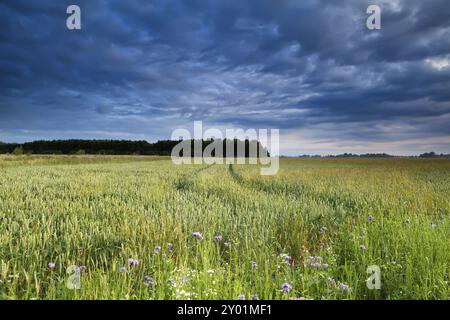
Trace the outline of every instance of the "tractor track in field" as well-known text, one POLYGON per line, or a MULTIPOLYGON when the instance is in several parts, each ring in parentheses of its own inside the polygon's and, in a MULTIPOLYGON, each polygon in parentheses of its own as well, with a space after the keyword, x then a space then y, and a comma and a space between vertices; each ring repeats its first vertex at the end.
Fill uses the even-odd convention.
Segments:
MULTIPOLYGON (((294 184, 288 184, 272 180, 264 181, 260 179, 247 180, 240 174, 236 172, 232 164, 228 164, 228 172, 232 180, 244 188, 254 191, 261 192, 270 196, 280 196, 288 198, 291 201, 299 200, 304 196, 312 198, 316 203, 323 203, 335 211, 342 210, 348 213, 352 214, 360 212, 363 205, 349 195, 341 194, 339 191, 331 193, 327 192, 316 192, 301 182, 294 184)), ((195 192, 195 180, 199 174, 215 165, 211 164, 191 171, 183 175, 174 181, 175 188, 179 191, 184 191, 195 192)), ((220 194, 212 192, 216 196, 221 198, 220 194)))
POLYGON ((186 190, 190 189, 193 185, 194 184, 194 180, 198 177, 199 174, 215 165, 214 163, 208 165, 204 167, 199 168, 184 174, 180 177, 174 182, 174 185, 177 190, 186 190))
POLYGON ((232 164, 229 164, 228 169, 229 173, 233 180, 242 186, 246 188, 266 193, 272 195, 278 195, 293 196, 296 198, 298 198, 305 193, 305 188, 306 188, 303 184, 299 184, 292 186, 284 184, 280 184, 276 185, 276 183, 268 184, 261 180, 256 179, 251 181, 244 178, 237 172, 234 169, 232 164))

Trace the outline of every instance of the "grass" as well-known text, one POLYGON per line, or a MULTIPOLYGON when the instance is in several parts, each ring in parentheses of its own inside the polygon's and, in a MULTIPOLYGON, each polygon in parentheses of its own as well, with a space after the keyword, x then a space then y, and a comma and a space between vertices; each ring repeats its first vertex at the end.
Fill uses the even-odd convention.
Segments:
POLYGON ((450 247, 450 161, 414 159, 282 159, 278 176, 260 176, 258 167, 246 165, 174 166, 168 158, 157 157, 22 156, 0 158, 0 299, 235 299, 242 294, 249 300, 255 293, 261 299, 287 299, 298 297, 313 299, 449 299, 450 247), (66 287, 67 269, 70 265, 87 266, 81 273, 81 290, 71 290, 66 287), (381 290, 370 290, 366 288, 367 268, 377 264, 381 270, 381 290), (320 256, 328 268, 313 268, 306 262, 310 256, 320 256), (283 282, 293 286, 290 292, 281 292, 283 282), (197 230, 205 238, 199 241, 191 235, 197 230), (131 257, 140 260, 137 266, 127 265, 131 257), (218 244, 211 239, 220 234, 223 238, 218 244), (56 264, 54 269, 47 268, 50 261, 56 264), (161 252, 155 253, 155 246, 161 246, 161 252), (149 283, 149 275, 157 283, 149 283), (282 258, 284 253, 292 259, 282 258))

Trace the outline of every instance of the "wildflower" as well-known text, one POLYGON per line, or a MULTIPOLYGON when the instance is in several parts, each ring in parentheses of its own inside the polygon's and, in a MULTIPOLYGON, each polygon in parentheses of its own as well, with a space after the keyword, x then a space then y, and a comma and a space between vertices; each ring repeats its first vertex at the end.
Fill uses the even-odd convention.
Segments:
POLYGON ((293 297, 288 300, 309 300, 304 297, 293 297))
POLYGON ((319 232, 322 233, 326 232, 328 230, 325 226, 321 226, 323 227, 320 227, 319 232))
POLYGON ((251 261, 251 268, 254 270, 256 270, 258 267, 257 263, 253 261, 252 263, 251 261))
POLYGON ((82 265, 80 266, 79 267, 80 272, 81 271, 84 271, 88 268, 86 266, 82 265))
POLYGON ((339 282, 337 286, 338 289, 346 293, 350 293, 352 290, 347 283, 343 283, 339 282))
POLYGON ((411 224, 411 220, 409 219, 408 218, 405 222, 405 224, 411 224))
POLYGON ((173 247, 175 245, 172 243, 168 243, 167 246, 167 247, 170 251, 173 247))
POLYGON ((222 236, 220 235, 216 235, 218 236, 214 236, 213 241, 217 243, 221 241, 222 241, 222 236))
POLYGON ((252 296, 252 300, 260 300, 257 294, 255 294, 252 296))
POLYGON ((159 254, 162 248, 160 247, 162 246, 157 246, 159 245, 155 246, 154 251, 155 254, 159 254))
POLYGON ((285 263, 290 264, 292 260, 292 257, 286 254, 281 254, 280 256, 284 261, 285 263))
POLYGON ((120 273, 122 273, 126 272, 126 267, 120 267, 119 270, 120 273))
POLYGON ((369 214, 368 217, 368 221, 370 221, 370 222, 374 220, 374 217, 373 216, 369 214))
POLYGON ((139 260, 137 259, 132 258, 128 259, 128 264, 131 266, 137 266, 139 264, 139 260))
POLYGON ((227 242, 225 242, 224 245, 225 247, 229 247, 229 243, 227 242))
POLYGON ((365 245, 361 244, 359 247, 361 251, 365 251, 366 249, 365 245))
POLYGON ((315 268, 321 268, 322 266, 322 264, 318 263, 314 263, 310 264, 310 267, 315 268))
POLYGON ((149 277, 148 275, 144 277, 146 287, 147 286, 152 286, 156 284, 156 282, 154 278, 150 276, 149 277))
POLYGON ((329 267, 330 266, 326 263, 322 263, 322 257, 318 256, 310 256, 310 257, 306 259, 306 264, 312 268, 316 268, 318 269, 323 268, 325 269, 329 267))
POLYGON ((202 240, 204 239, 202 234, 199 232, 194 232, 193 231, 192 236, 198 240, 202 240))
POLYGON ((55 268, 56 264, 52 262, 49 262, 47 266, 48 266, 48 268, 52 270, 53 269, 55 268))
POLYGON ((60 281, 60 278, 57 276, 52 276, 52 280, 55 281, 60 281))
POLYGON ((292 289, 292 285, 288 283, 283 283, 281 286, 281 291, 285 293, 289 293, 292 289))
POLYGON ((169 277, 168 281, 172 286, 176 286, 176 281, 174 279, 170 278, 169 277))
POLYGON ((245 295, 241 294, 239 295, 238 295, 237 299, 240 300, 245 300, 245 295))
POLYGON ((327 281, 328 285, 334 287, 336 287, 336 282, 333 278, 329 277, 328 276, 327 281))
POLYGON ((318 256, 309 256, 311 257, 307 258, 306 262, 309 266, 310 265, 314 263, 318 263, 322 261, 322 257, 318 256))

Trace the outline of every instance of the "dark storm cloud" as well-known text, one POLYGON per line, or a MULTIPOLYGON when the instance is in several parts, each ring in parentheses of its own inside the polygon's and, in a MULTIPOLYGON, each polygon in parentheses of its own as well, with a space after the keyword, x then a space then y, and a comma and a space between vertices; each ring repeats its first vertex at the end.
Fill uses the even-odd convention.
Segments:
POLYGON ((447 0, 374 1, 359 0, 337 1, 314 0, 191 1, 172 0, 156 1, 75 1, 82 9, 82 31, 70 31, 65 28, 66 8, 72 1, 15 1, 2 1, 0 5, 0 140, 30 140, 40 138, 89 137, 168 139, 172 130, 198 119, 212 126, 276 127, 288 134, 310 130, 312 140, 357 141, 361 143, 403 141, 436 137, 443 151, 450 151, 450 133, 447 125, 450 114, 450 18, 447 0), (372 32, 366 28, 366 9, 369 4, 378 4, 382 9, 382 30, 372 32))

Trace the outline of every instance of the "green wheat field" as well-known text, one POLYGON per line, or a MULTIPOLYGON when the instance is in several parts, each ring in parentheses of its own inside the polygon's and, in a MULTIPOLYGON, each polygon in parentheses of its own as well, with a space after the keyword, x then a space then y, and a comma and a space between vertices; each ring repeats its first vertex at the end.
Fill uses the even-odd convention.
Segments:
POLYGON ((256 165, 174 165, 168 157, 59 156, 5 156, 0 158, 0 299, 332 299, 450 299, 450 160, 432 159, 281 159, 277 176, 261 176, 256 165), (367 268, 373 265, 380 267, 381 287, 378 291, 366 287, 367 268), (68 281, 75 275, 79 278, 80 288, 67 288, 68 281), (69 266, 77 266, 79 273, 71 273, 69 266))

